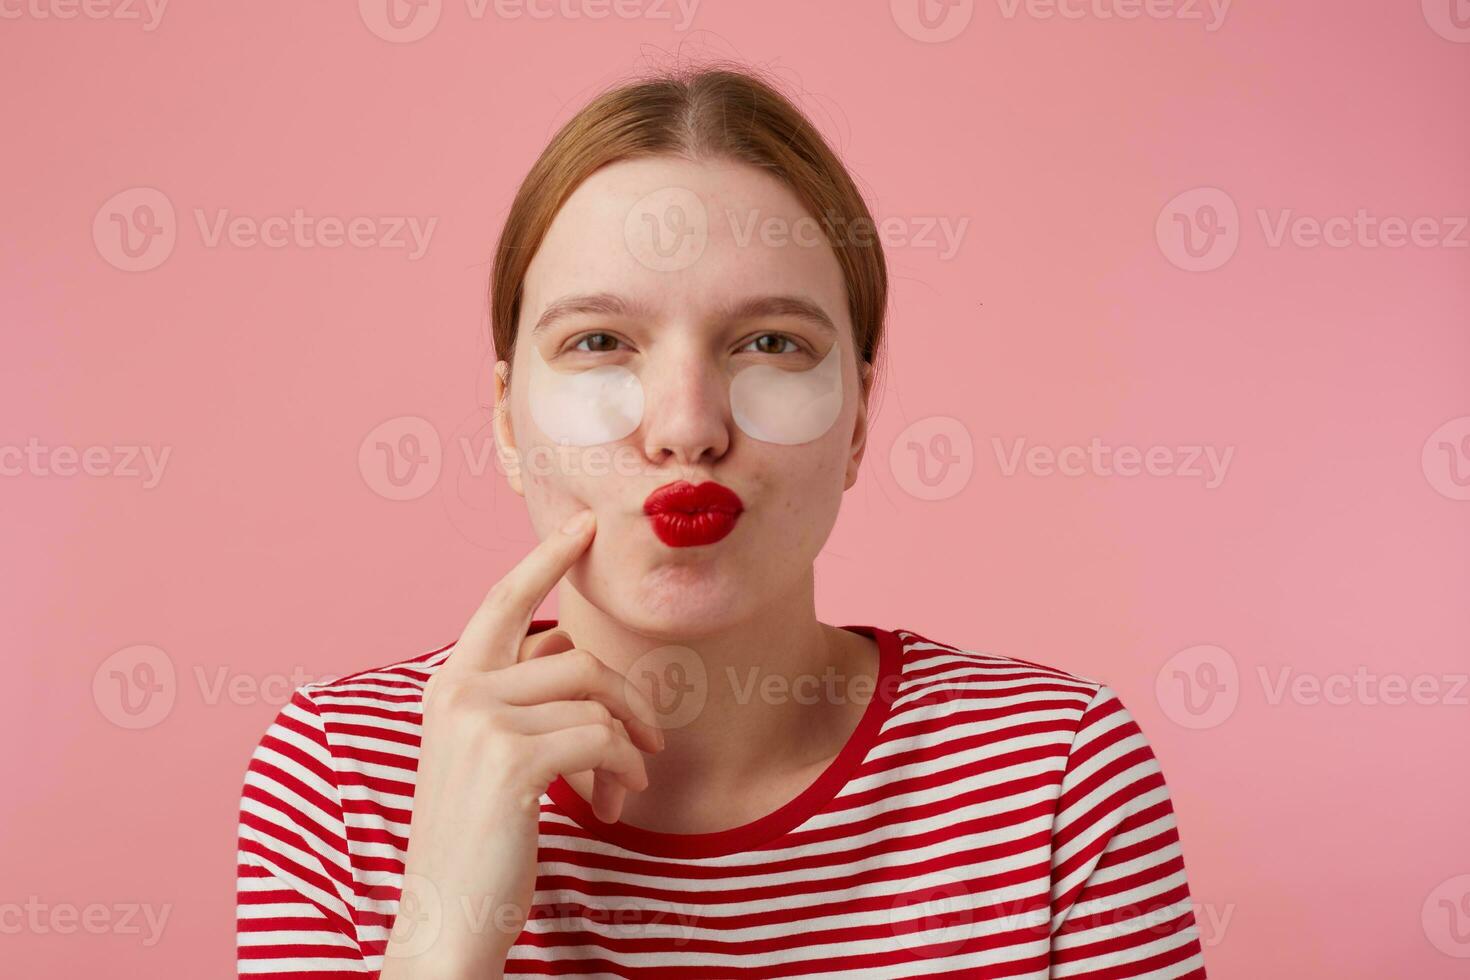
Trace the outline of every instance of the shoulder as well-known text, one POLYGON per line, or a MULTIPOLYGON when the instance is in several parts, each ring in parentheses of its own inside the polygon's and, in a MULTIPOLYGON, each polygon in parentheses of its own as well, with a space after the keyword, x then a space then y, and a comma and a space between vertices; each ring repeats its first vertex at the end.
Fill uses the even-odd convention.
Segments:
POLYGON ((1104 681, 1051 664, 936 640, 912 630, 894 629, 899 641, 899 675, 895 683, 893 716, 889 724, 927 721, 931 727, 942 717, 945 725, 968 724, 979 726, 995 734, 1001 727, 1055 740, 1068 748, 1111 729, 1126 730, 1141 740, 1142 732, 1114 689, 1104 681))
POLYGON ((378 688, 399 689, 412 688, 421 692, 426 682, 448 658, 454 643, 448 643, 423 653, 357 671, 334 678, 303 685, 303 689, 316 693, 331 693, 357 689, 374 689, 378 688))
POLYGON ((416 756, 421 721, 424 686, 448 657, 452 643, 426 652, 296 687, 265 731, 253 753, 252 768, 264 757, 280 759, 283 755, 299 765, 314 767, 321 779, 330 780, 361 762, 366 753, 383 751, 416 756))
POLYGON ((410 657, 359 670, 338 677, 302 685, 298 691, 319 705, 350 699, 367 702, 404 703, 409 700, 421 700, 424 688, 429 679, 446 661, 452 647, 452 643, 410 657))
POLYGON ((1045 663, 940 641, 910 630, 897 629, 893 631, 900 641, 901 696, 916 696, 954 701, 996 700, 1002 699, 1014 702, 1076 702, 1084 708, 1106 685, 1101 681, 1045 663))
POLYGON ((994 764, 1042 766, 1070 786, 1089 787, 1137 783, 1139 789, 1163 779, 1149 741, 1115 690, 1105 682, 1051 665, 937 641, 910 630, 894 630, 900 641, 900 676, 886 730, 891 738, 927 753, 940 752, 994 764))

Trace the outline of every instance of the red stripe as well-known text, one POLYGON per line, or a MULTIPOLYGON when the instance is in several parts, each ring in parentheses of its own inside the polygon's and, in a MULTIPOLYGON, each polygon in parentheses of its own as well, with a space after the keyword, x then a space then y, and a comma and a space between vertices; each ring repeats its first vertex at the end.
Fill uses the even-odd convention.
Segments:
MULTIPOLYGON (((608 975, 643 978, 776 977, 889 970, 906 977, 1047 977, 1051 967, 1077 969, 1085 980, 1115 980, 1156 972, 1172 978, 1204 978, 1200 945, 1180 856, 1155 857, 1181 844, 1163 777, 1137 725, 1111 690, 1041 663, 968 653, 913 634, 873 630, 881 656, 878 693, 837 762, 786 807, 735 830, 707 835, 667 835, 600 825, 567 784, 543 799, 536 898, 531 921, 507 963, 506 976, 608 975), (1147 866, 1105 883, 1099 878, 1134 861, 1147 866), (1053 866, 1055 853, 1085 839, 1090 843, 1053 866), (1147 837, 1121 846, 1113 842, 1158 823, 1147 837), (1056 936, 1082 945, 1053 949, 1052 923, 1061 920, 1056 936), (1118 777, 1124 778, 1105 798, 1089 798, 1118 777)), ((241 811, 238 934, 243 942, 291 932, 294 940, 240 946, 240 962, 278 977, 364 977, 379 965, 401 885, 414 784, 423 685, 444 660, 444 647, 403 662, 298 690, 264 736, 248 767, 261 784, 244 786, 241 800, 276 813, 272 821, 241 811), (346 829, 346 837, 270 791, 282 786, 346 829), (350 920, 303 897, 312 888, 350 901, 350 920), (290 915, 247 919, 244 910, 274 904, 293 905, 290 915), (308 960, 342 960, 342 969, 306 970, 308 960), (308 865, 283 855, 287 847, 316 856, 308 865)), ((555 625, 538 619, 531 631, 555 625)))

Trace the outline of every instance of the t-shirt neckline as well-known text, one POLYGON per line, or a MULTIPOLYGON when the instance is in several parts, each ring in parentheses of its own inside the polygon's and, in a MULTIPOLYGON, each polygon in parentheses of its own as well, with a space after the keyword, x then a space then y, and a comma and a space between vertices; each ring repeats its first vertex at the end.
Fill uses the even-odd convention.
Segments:
MULTIPOLYGON (((893 631, 867 625, 848 625, 840 628, 873 638, 879 646, 879 663, 873 694, 852 734, 834 759, 812 783, 781 807, 753 821, 720 831, 690 834, 655 831, 619 822, 608 824, 599 819, 588 804, 560 774, 549 784, 547 792, 555 808, 599 840, 635 852, 664 857, 693 858, 719 856, 756 848, 776 839, 805 822, 836 796, 865 758, 893 706, 900 669, 900 643, 893 631)), ((555 619, 533 619, 527 634, 556 627, 555 619)))

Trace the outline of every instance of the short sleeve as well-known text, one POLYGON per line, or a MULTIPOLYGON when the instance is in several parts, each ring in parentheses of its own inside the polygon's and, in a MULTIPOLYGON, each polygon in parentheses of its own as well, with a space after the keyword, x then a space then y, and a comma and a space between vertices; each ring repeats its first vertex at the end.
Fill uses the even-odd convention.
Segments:
POLYGON ((377 975, 365 963, 354 922, 352 877, 340 796, 322 718, 306 689, 299 687, 266 731, 248 763, 241 798, 238 829, 236 922, 238 976, 267 976, 316 980, 377 975))
POLYGON ((1205 978, 1202 949, 1188 887, 1174 812, 1160 766, 1138 725, 1112 689, 1101 684, 1082 716, 1068 756, 1052 833, 1050 977, 1083 977, 1093 980, 1205 978))

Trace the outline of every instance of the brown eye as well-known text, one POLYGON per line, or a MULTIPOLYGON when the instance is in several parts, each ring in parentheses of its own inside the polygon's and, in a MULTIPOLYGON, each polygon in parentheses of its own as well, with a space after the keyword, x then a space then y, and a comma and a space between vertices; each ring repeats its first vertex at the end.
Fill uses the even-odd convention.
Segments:
POLYGON ((610 334, 599 332, 585 335, 579 340, 574 349, 598 352, 616 349, 612 345, 617 344, 617 339, 610 334), (584 348, 582 344, 592 342, 592 347, 584 348), (599 337, 604 346, 596 346, 599 337))
POLYGON ((784 349, 783 345, 792 344, 794 350, 795 344, 783 334, 777 333, 768 333, 759 336, 751 342, 760 348, 759 352, 770 354, 779 354, 792 352, 784 349), (762 342, 774 341, 774 350, 771 344, 762 342))

